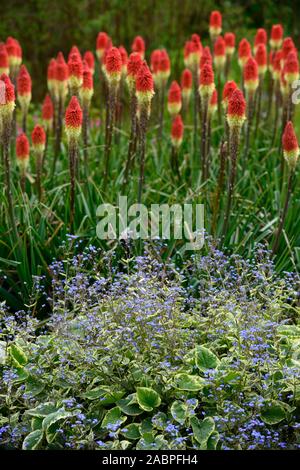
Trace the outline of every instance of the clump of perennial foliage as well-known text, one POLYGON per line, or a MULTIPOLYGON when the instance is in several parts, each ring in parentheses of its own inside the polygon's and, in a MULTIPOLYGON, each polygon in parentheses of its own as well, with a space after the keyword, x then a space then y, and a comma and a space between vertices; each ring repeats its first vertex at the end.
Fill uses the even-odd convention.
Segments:
POLYGON ((299 277, 288 272, 282 277, 276 276, 268 252, 259 246, 252 261, 247 261, 237 256, 227 256, 208 242, 205 256, 186 259, 179 267, 161 262, 162 246, 148 246, 144 256, 133 257, 127 245, 122 262, 115 252, 102 252, 91 246, 73 258, 56 261, 49 267, 52 277, 52 294, 43 293, 43 279, 37 279, 37 289, 51 305, 52 315, 48 320, 38 320, 31 311, 12 314, 2 304, 1 311, 0 375, 0 444, 1 448, 50 449, 295 449, 300 447, 300 366, 299 277))

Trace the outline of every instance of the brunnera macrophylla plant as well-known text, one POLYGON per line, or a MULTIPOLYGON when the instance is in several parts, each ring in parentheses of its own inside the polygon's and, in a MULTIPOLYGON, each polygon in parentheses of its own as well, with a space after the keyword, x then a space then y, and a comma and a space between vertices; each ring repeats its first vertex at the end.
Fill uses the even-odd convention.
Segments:
MULTIPOLYGON (((207 240, 207 251, 197 264, 185 263, 176 271, 158 261, 160 246, 149 246, 143 256, 123 258, 123 269, 117 271, 113 268, 115 253, 98 252, 92 245, 72 258, 53 262, 49 268, 52 273, 51 317, 42 323, 23 310, 12 316, 2 304, 1 311, 1 356, 0 443, 3 448, 43 449, 261 449, 297 449, 299 445, 299 416, 297 412, 300 397, 299 366, 299 332, 297 298, 300 281, 293 275, 277 276, 267 251, 259 245, 251 262, 236 256, 227 257, 207 240), (101 264, 106 267, 105 275, 100 271, 101 264)), ((40 296, 48 298, 48 293, 43 291, 43 278, 35 278, 36 288, 40 296)))

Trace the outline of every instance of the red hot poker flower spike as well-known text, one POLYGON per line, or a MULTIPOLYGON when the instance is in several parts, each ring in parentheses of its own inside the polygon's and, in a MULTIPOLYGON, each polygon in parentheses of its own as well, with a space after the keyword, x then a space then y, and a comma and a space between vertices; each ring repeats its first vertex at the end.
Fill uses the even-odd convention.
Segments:
POLYGON ((297 138, 294 129, 293 125, 291 121, 289 121, 286 125, 283 135, 282 141, 284 156, 289 166, 293 169, 295 168, 299 155, 299 146, 297 138))
POLYGON ((7 50, 4 44, 1 43, 0 46, 0 75, 4 74, 3 73, 7 75, 9 74, 9 60, 7 50))
POLYGON ((65 117, 65 123, 66 133, 69 141, 74 140, 78 140, 81 132, 82 122, 83 117, 81 108, 77 99, 74 95, 71 99, 69 104, 66 110, 65 117))
POLYGON ((212 56, 210 50, 211 49, 207 46, 205 47, 204 47, 200 62, 200 71, 205 64, 210 63, 208 64, 212 65, 212 56))
POLYGON ((5 87, 5 95, 0 102, 0 117, 7 117, 11 118, 15 107, 15 93, 13 84, 12 84, 10 79, 6 74, 2 74, 0 78, 0 82, 1 81, 4 83, 5 87), (3 103, 3 98, 5 98, 4 102, 3 103))
POLYGON ((85 60, 89 67, 92 74, 94 74, 95 70, 95 61, 94 56, 92 52, 88 50, 84 53, 83 60, 85 60))
POLYGON ((132 52, 134 52, 139 53, 142 59, 144 59, 145 51, 145 44, 144 39, 140 36, 136 36, 132 44, 132 52))
POLYGON ((122 64, 122 72, 123 76, 126 76, 127 72, 128 55, 126 50, 122 45, 121 47, 120 45, 119 50, 121 56, 122 64))
POLYGON ((265 29, 263 28, 259 28, 256 33, 254 44, 254 54, 256 54, 256 51, 259 44, 263 44, 266 45, 267 43, 267 33, 265 29))
POLYGON ((211 64, 207 63, 201 68, 200 75, 200 81, 199 92, 202 98, 205 99, 210 99, 211 96, 215 88, 214 77, 214 73, 211 64))
POLYGON ((232 94, 229 100, 228 105, 227 121, 231 130, 235 128, 240 129, 242 126, 246 118, 246 102, 242 92, 237 88, 232 94))
POLYGON ((44 152, 46 141, 46 134, 43 127, 39 125, 36 125, 33 130, 31 135, 33 148, 36 153, 40 153, 40 154, 44 152))
POLYGON ((246 63, 244 67, 244 82, 246 91, 250 94, 253 94, 256 90, 259 84, 258 70, 258 66, 256 61, 251 56, 246 63))
POLYGON ((69 84, 72 91, 72 89, 75 91, 79 89, 81 87, 83 79, 83 66, 81 58, 77 53, 74 53, 70 55, 68 62, 69 84))
POLYGON ((53 121, 54 109, 52 101, 50 97, 50 95, 46 95, 42 107, 42 118, 44 122, 45 126, 47 130, 50 130, 53 121))
POLYGON ((225 47, 226 55, 228 56, 232 56, 235 50, 235 34, 231 32, 227 32, 229 33, 225 33, 224 38, 225 43, 225 47))
POLYGON ((229 99, 230 99, 233 92, 238 88, 236 83, 234 82, 236 81, 228 81, 225 85, 223 91, 223 97, 222 95, 223 101, 224 108, 227 109, 229 99))
POLYGON ((103 55, 110 41, 109 37, 106 32, 100 32, 97 37, 96 44, 96 53, 99 60, 102 60, 103 55))
POLYGON ((126 81, 130 92, 132 95, 135 91, 135 84, 136 78, 138 71, 142 64, 142 60, 140 54, 136 53, 131 53, 128 60, 127 67, 127 74, 126 81))
POLYGON ((151 101, 154 94, 154 86, 153 77, 145 61, 144 61, 138 71, 136 78, 136 93, 139 109, 145 109, 149 117, 151 106, 151 101))
POLYGON ((106 74, 108 81, 111 86, 117 86, 121 78, 122 68, 122 60, 121 55, 118 48, 114 47, 112 47, 108 52, 105 59, 105 66, 106 74))
POLYGON ((82 85, 80 89, 80 97, 82 102, 84 106, 89 107, 94 91, 93 84, 93 76, 91 70, 86 61, 83 61, 83 81, 82 85))
POLYGON ((278 49, 280 48, 282 44, 283 34, 283 28, 281 24, 277 24, 272 26, 270 42, 270 45, 272 49, 278 49))
POLYGON ((299 78, 299 63, 297 55, 294 51, 291 51, 288 56, 285 63, 284 68, 284 72, 285 78, 288 84, 291 85, 295 80, 296 82, 299 78))
POLYGON ((258 67, 259 75, 262 76, 266 73, 267 67, 267 53, 266 46, 263 44, 259 44, 256 49, 255 59, 258 65, 258 67))
POLYGON ((174 117, 180 112, 182 104, 181 95, 181 89, 177 81, 173 81, 171 84, 168 95, 168 110, 171 116, 174 117))
POLYGON ((182 119, 180 115, 178 115, 173 119, 172 123, 171 132, 171 137, 172 145, 177 148, 179 148, 181 144, 183 139, 184 129, 184 125, 182 119))
POLYGON ((16 152, 17 162, 20 167, 24 170, 25 170, 28 164, 29 160, 29 151, 30 147, 29 146, 29 142, 27 137, 26 134, 22 133, 17 137, 16 142, 16 152))
POLYGON ((167 52, 165 49, 161 50, 161 54, 158 72, 159 76, 159 80, 163 86, 167 81, 170 75, 171 71, 171 66, 169 57, 167 52))
POLYGON ((218 94, 216 88, 213 92, 213 93, 209 102, 209 105, 208 110, 210 118, 214 115, 217 110, 218 106, 218 94))
POLYGON ((239 64, 242 69, 251 55, 251 48, 250 43, 247 41, 248 40, 244 38, 240 41, 239 46, 238 54, 239 58, 239 64))
POLYGON ((210 17, 209 31, 210 33, 211 38, 214 39, 219 35, 221 34, 222 28, 222 17, 220 12, 218 11, 212 11, 210 17))
POLYGON ((220 36, 216 39, 216 40, 214 44, 214 64, 217 70, 219 71, 223 70, 226 60, 226 47, 224 39, 220 36))

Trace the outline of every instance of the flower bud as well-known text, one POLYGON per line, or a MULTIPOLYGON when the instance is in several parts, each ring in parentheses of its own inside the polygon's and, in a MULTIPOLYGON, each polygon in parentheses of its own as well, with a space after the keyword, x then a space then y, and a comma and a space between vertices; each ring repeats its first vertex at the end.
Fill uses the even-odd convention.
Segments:
POLYGON ((288 165, 291 169, 295 168, 298 160, 299 154, 299 147, 297 138, 294 129, 293 125, 290 120, 286 125, 283 135, 282 140, 283 149, 284 157, 288 165))

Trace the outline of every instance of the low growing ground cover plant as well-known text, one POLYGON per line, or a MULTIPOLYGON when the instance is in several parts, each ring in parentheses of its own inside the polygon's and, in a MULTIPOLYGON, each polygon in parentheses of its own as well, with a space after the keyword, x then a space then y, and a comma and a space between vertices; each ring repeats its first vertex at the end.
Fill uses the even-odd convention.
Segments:
MULTIPOLYGON (((292 274, 277 275, 268 251, 259 245, 251 262, 236 255, 226 256, 207 239, 206 255, 199 260, 186 260, 180 268, 160 262, 161 246, 149 246, 143 256, 131 256, 129 245, 125 249, 122 263, 115 267, 116 252, 104 253, 90 246, 74 257, 55 261, 50 267, 53 278, 53 293, 48 300, 52 306, 52 316, 44 321, 37 320, 30 309, 11 315, 3 305, 1 311, 1 341, 0 440, 2 448, 50 449, 297 449, 300 445, 300 373, 299 277, 292 274)), ((43 290, 43 277, 35 280, 38 296, 49 296, 43 290)))

